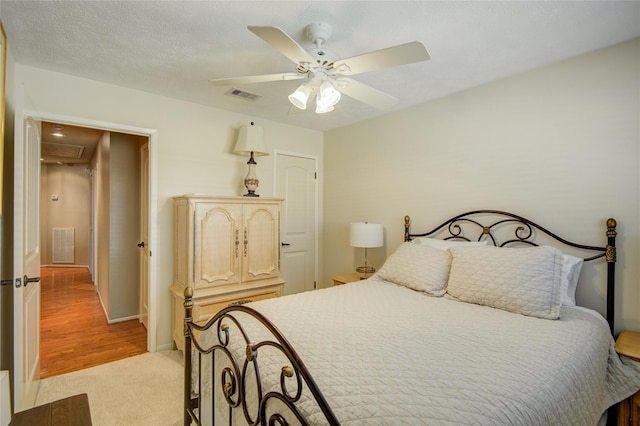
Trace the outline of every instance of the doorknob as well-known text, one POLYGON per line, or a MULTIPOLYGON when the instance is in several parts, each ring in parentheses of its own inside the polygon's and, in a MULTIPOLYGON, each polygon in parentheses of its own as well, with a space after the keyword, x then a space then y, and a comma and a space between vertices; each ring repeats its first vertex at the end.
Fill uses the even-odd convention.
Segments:
POLYGON ((40 281, 40 277, 29 278, 26 274, 24 277, 24 284, 25 288, 29 283, 35 283, 40 281))
POLYGON ((138 243, 137 246, 143 248, 141 247, 145 247, 145 244, 143 240, 142 242, 138 243))
POLYGON ((287 243, 281 242, 281 245, 284 246, 290 246, 290 243, 287 243))

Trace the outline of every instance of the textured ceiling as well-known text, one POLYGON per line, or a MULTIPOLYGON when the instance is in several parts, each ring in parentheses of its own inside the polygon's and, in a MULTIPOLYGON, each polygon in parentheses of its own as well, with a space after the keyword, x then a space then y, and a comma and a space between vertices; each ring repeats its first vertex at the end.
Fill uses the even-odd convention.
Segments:
POLYGON ((159 94, 302 127, 324 131, 354 123, 601 48, 640 36, 640 1, 515 1, 511 2, 403 1, 258 1, 1 1, 0 13, 15 62, 159 94), (325 22, 333 26, 333 34, 326 47, 344 58, 416 40, 423 42, 432 56, 429 61, 361 74, 353 78, 401 99, 391 110, 380 111, 344 96, 333 112, 320 115, 311 110, 291 115, 287 96, 300 83, 288 81, 244 85, 237 88, 263 96, 260 100, 252 102, 224 95, 229 88, 211 86, 208 79, 295 71, 293 63, 248 30, 247 25, 271 25, 280 27, 306 48, 313 46, 305 39, 304 28, 312 22, 325 22))

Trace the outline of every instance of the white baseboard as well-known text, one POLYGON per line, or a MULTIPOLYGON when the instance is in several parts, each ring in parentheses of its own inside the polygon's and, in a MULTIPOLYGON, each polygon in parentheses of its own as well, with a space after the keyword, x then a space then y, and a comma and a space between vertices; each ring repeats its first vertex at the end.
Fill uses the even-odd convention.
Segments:
POLYGON ((161 345, 157 346, 156 351, 174 350, 173 343, 168 343, 170 344, 161 345))
POLYGON ((110 321, 107 309, 106 309, 101 296, 99 289, 100 288, 96 286, 96 292, 98 296, 100 303, 101 306, 106 319, 107 319, 107 323, 110 323, 110 321))
POLYGON ((109 324, 113 324, 121 322, 128 321, 134 319, 139 319, 139 317, 138 315, 134 315, 132 316, 114 319, 108 319, 107 322, 109 324))

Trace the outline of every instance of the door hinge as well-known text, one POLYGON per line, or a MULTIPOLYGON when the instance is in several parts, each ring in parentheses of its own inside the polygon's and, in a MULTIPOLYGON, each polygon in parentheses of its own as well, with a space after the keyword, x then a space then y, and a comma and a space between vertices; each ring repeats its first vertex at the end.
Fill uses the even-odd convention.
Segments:
POLYGON ((318 282, 314 281, 314 289, 317 289, 317 283, 318 282))
POLYGON ((314 172, 314 179, 317 179, 317 172, 314 172))

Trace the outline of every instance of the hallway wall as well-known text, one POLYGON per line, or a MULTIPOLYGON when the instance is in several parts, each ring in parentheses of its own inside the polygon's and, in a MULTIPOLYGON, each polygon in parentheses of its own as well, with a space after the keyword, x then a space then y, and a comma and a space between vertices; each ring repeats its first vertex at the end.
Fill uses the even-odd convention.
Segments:
POLYGON ((90 256, 90 177, 85 171, 87 165, 82 164, 68 165, 46 164, 41 166, 40 218, 41 258, 41 264, 60 266, 64 265, 89 266, 90 256), (53 245, 52 232, 53 227, 74 227, 75 262, 66 264, 54 264, 52 258, 53 245), (57 200, 52 199, 53 195, 57 195, 57 200))

